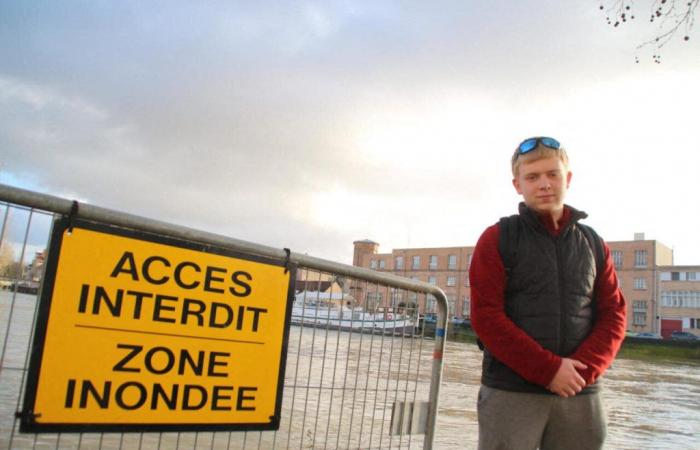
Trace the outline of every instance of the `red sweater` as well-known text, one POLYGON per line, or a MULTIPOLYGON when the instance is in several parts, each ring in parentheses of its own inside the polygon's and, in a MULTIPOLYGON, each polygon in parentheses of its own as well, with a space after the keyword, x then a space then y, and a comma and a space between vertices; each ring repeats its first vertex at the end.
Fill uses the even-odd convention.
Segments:
MULTIPOLYGON (((471 320, 473 328, 483 343, 495 357, 528 381, 546 387, 551 382, 561 363, 561 357, 545 349, 521 329, 517 327, 505 313, 504 302, 505 274, 503 263, 498 250, 500 227, 496 224, 486 229, 479 239, 473 254, 470 268, 471 300, 471 320)), ((604 243, 605 259, 604 269, 596 278, 597 297, 596 310, 596 321, 590 334, 574 353, 566 356, 580 361, 587 365, 587 369, 578 371, 588 384, 595 382, 611 364, 624 338, 626 326, 625 318, 626 312, 625 300, 619 286, 608 245, 604 243)), ((543 218, 542 222, 553 236, 557 236, 571 218, 570 210, 566 207, 557 231, 554 227, 553 221, 543 218)))

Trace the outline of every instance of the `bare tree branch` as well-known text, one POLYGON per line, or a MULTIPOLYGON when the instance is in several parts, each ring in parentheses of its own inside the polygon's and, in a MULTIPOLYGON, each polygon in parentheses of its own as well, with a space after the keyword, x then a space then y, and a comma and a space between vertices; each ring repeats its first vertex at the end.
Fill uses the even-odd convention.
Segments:
MULTIPOLYGON (((653 48, 652 60, 657 63, 661 63, 661 49, 678 34, 682 34, 682 40, 688 41, 695 22, 695 12, 700 0, 653 0, 649 6, 649 22, 658 24, 658 32, 656 36, 638 45, 635 50, 640 51, 648 47, 653 48)), ((616 27, 635 19, 634 9, 635 5, 634 0, 612 0, 606 1, 602 0, 600 7, 606 14, 606 20, 609 25, 616 27)), ((638 55, 635 62, 639 62, 638 55)))

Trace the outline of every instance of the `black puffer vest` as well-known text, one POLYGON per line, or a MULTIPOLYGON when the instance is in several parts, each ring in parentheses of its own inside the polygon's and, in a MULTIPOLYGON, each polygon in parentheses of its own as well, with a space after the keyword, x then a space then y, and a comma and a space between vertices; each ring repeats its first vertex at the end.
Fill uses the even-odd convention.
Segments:
MULTIPOLYGON (((594 287, 596 276, 596 264, 594 252, 577 220, 587 217, 585 213, 571 208, 572 218, 557 237, 551 235, 533 211, 521 203, 518 217, 514 216, 517 223, 517 241, 515 252, 511 252, 513 260, 506 264, 505 311, 511 320, 546 349, 560 356, 567 356, 573 353, 591 331, 594 321, 594 287)), ((487 386, 512 391, 550 393, 542 387, 528 382, 494 357, 485 348, 482 372, 482 383, 487 386)), ((598 389, 595 384, 585 388, 583 392, 593 392, 598 389)))

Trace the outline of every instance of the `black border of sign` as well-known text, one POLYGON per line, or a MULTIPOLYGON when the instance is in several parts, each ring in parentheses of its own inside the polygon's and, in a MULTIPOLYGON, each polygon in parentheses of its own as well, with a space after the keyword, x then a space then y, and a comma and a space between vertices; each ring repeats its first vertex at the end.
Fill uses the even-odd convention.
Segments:
POLYGON ((207 424, 181 424, 159 423, 132 424, 74 423, 38 423, 34 420, 41 412, 34 409, 48 322, 60 251, 64 233, 69 227, 78 228, 197 251, 272 265, 284 267, 285 263, 255 255, 250 255, 207 244, 197 243, 137 230, 121 228, 100 223, 81 220, 74 220, 71 224, 66 217, 54 222, 51 237, 50 246, 35 324, 34 339, 31 351, 27 381, 22 411, 18 415, 20 419, 20 432, 26 433, 59 432, 137 432, 220 431, 279 430, 282 401, 283 388, 289 339, 290 323, 296 275, 296 265, 290 262, 285 264, 290 273, 280 363, 275 412, 268 423, 240 423, 205 425, 207 424))

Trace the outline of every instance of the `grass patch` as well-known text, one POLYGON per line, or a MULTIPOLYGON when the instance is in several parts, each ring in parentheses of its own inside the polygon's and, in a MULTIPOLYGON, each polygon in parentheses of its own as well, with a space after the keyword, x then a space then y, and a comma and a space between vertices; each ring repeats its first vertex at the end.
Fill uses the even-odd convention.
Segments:
POLYGON ((700 345, 685 345, 674 342, 657 341, 647 342, 632 341, 626 338, 618 355, 620 358, 644 360, 656 361, 661 360, 684 362, 700 363, 700 345))
MULTIPOLYGON (((635 339, 628 338, 624 341, 618 356, 620 358, 653 361, 670 361, 700 364, 700 344, 669 341, 658 341, 635 339)), ((450 327, 446 335, 447 341, 470 343, 476 344, 476 337, 472 329, 467 327, 450 327)), ((425 330, 427 335, 434 330, 425 330)))

